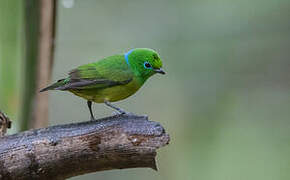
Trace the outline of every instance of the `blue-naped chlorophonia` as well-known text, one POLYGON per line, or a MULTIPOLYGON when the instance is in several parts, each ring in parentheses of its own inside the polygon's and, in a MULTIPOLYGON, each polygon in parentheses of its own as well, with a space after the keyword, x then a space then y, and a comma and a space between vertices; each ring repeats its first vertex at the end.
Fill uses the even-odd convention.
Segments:
POLYGON ((90 113, 92 121, 95 119, 91 109, 92 102, 99 103, 103 103, 123 114, 128 113, 121 109, 110 103, 122 100, 134 94, 145 82, 148 78, 157 73, 164 74, 166 73, 162 70, 162 62, 157 52, 151 49, 145 48, 137 48, 131 50, 124 54, 113 55, 102 59, 96 62, 80 66, 69 72, 69 76, 66 78, 58 80, 57 82, 41 90, 41 92, 49 90, 55 90, 68 91, 87 100, 87 103, 90 113))

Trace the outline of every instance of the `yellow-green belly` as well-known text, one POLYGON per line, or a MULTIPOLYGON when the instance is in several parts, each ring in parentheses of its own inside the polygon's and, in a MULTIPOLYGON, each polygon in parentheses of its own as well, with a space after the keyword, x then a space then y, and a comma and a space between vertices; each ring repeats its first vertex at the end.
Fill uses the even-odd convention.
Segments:
POLYGON ((134 94, 141 86, 137 81, 132 80, 131 82, 125 85, 122 85, 111 87, 99 89, 86 89, 72 90, 68 90, 71 92, 76 95, 88 100, 98 103, 103 103, 104 101, 108 101, 113 102, 121 100, 126 98, 134 94))

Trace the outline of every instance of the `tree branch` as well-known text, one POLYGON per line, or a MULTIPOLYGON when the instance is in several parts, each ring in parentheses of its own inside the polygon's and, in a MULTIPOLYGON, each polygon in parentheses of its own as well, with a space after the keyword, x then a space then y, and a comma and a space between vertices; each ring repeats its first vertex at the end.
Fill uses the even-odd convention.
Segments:
POLYGON ((0 137, 4 136, 6 133, 7 129, 11 128, 11 122, 9 118, 3 113, 0 111, 0 137))
POLYGON ((40 129, 27 131, 13 135, 7 136, 0 138, 0 179, 64 179, 70 177, 92 172, 105 170, 142 167, 148 167, 157 170, 155 162, 156 150, 157 149, 169 143, 169 136, 160 124, 156 122, 148 121, 147 117, 141 116, 136 116, 118 115, 101 119, 97 121, 82 122, 73 124, 61 125, 40 129))

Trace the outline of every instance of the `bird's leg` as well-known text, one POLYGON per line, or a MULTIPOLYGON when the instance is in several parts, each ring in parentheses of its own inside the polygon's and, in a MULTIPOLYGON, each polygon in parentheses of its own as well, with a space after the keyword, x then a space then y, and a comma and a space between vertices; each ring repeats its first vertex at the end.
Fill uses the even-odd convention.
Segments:
POLYGON ((91 105, 92 107, 92 101, 89 101, 88 99, 87 103, 90 113, 92 122, 94 120, 95 120, 92 110, 91 105))
POLYGON ((121 114, 133 114, 128 112, 127 112, 124 110, 120 108, 115 106, 111 103, 108 101, 104 101, 105 104, 110 107, 114 109, 120 113, 121 114))

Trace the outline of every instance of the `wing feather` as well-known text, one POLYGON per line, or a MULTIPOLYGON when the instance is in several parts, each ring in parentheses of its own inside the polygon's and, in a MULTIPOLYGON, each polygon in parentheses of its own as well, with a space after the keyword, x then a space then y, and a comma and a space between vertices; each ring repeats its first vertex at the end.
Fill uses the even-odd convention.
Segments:
POLYGON ((59 90, 82 89, 97 89, 111 87, 119 85, 123 85, 127 84, 133 80, 134 75, 125 62, 125 60, 122 60, 123 56, 117 56, 113 57, 109 57, 109 59, 104 59, 95 63, 93 63, 81 66, 69 72, 69 82, 63 86, 56 88, 59 90))

